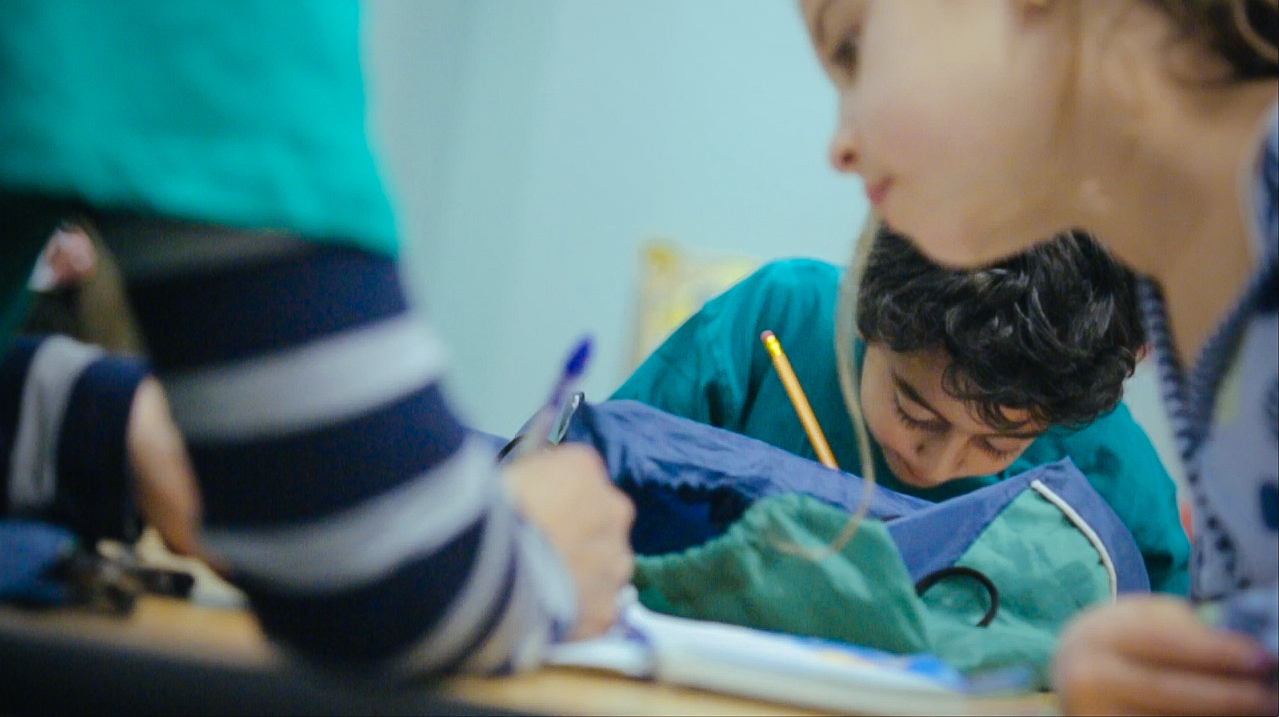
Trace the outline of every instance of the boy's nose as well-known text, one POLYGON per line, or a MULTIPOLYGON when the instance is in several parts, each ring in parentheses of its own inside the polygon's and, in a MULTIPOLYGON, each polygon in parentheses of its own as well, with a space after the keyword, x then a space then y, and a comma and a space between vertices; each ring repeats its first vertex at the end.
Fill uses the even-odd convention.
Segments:
POLYGON ((931 483, 943 482, 961 474, 965 445, 965 440, 959 436, 934 439, 933 441, 919 444, 916 453, 917 465, 923 477, 931 483))

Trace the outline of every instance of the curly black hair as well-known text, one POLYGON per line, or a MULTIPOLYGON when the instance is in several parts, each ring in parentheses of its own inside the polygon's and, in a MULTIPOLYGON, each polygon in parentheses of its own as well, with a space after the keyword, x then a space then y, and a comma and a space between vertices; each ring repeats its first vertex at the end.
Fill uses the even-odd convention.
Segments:
POLYGON ((1137 278, 1084 232, 1070 232, 981 270, 958 270, 942 267, 929 260, 904 237, 882 226, 877 232, 859 289, 856 322, 866 342, 880 342, 895 353, 943 348, 952 359, 943 379, 943 387, 950 395, 970 405, 982 421, 1000 430, 1015 430, 1025 425, 1010 422, 1005 410, 1027 411, 1033 424, 1082 426, 1111 410, 1121 401, 1123 380, 1132 375, 1145 339, 1136 293, 1137 278))

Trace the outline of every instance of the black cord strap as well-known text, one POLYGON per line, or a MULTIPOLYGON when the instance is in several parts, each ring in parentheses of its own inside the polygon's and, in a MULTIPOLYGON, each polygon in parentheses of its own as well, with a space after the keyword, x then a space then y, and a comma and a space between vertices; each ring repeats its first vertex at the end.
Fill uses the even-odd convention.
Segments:
POLYGON ((992 622, 999 608, 999 597, 998 590, 990 579, 982 573, 970 567, 956 565, 940 569, 923 577, 915 585, 915 590, 918 596, 922 597, 926 591, 942 580, 954 577, 962 576, 972 578, 985 587, 989 594, 990 600, 990 605, 988 610, 977 626, 986 627, 992 622))

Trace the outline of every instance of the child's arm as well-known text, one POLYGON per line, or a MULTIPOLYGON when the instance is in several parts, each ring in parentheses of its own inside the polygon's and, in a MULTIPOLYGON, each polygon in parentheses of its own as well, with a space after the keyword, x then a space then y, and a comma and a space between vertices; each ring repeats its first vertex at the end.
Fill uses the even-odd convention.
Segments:
POLYGON ((613 595, 629 577, 629 506, 597 464, 557 452, 530 470, 546 490, 523 492, 516 506, 485 442, 468 432, 449 407, 442 388, 443 352, 423 318, 409 309, 393 259, 350 247, 313 244, 285 234, 126 218, 102 224, 126 278, 131 303, 191 454, 204 494, 203 545, 249 596, 266 633, 309 656, 328 663, 385 666, 416 672, 504 669, 535 664, 547 642, 572 633, 587 634, 613 615, 613 595), (565 505, 566 493, 582 503, 565 505))
POLYGON ((200 499, 198 486, 184 442, 171 416, 167 401, 160 383, 152 376, 143 380, 135 394, 126 433, 128 459, 133 475, 133 488, 138 514, 144 524, 154 527, 171 550, 180 555, 199 555, 200 499))

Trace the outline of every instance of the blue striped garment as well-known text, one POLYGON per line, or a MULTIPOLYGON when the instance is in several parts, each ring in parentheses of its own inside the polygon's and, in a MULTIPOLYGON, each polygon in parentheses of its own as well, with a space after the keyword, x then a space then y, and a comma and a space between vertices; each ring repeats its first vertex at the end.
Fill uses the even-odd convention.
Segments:
POLYGON ((4 489, 0 515, 48 520, 71 528, 90 546, 100 538, 126 539, 137 537, 128 474, 125 437, 134 394, 148 371, 139 359, 112 356, 63 336, 28 336, 15 339, 0 363, 0 484, 4 489))
POLYGON ((1189 373, 1178 362, 1159 288, 1148 280, 1142 284, 1142 304, 1160 370, 1164 400, 1169 412, 1194 501, 1194 535, 1191 595, 1203 599, 1228 599, 1250 617, 1228 616, 1227 621, 1248 627, 1274 652, 1279 641, 1279 608, 1274 597, 1279 576, 1279 311, 1279 151, 1279 104, 1268 113, 1269 130, 1257 157, 1252 205, 1255 211, 1254 242, 1259 261, 1246 290, 1204 347, 1189 373), (1257 614, 1256 605, 1269 605, 1257 614))
POLYGON ((179 426, 187 440, 204 495, 206 547, 233 568, 233 580, 246 591, 266 632, 301 653, 325 662, 432 672, 456 669, 499 671, 534 664, 546 644, 563 636, 575 618, 575 594, 567 571, 550 545, 516 513, 501 481, 490 445, 467 431, 450 410, 440 390, 444 350, 406 302, 393 260, 351 246, 314 244, 283 233, 226 229, 115 216, 103 221, 103 232, 125 274, 129 296, 179 426))

